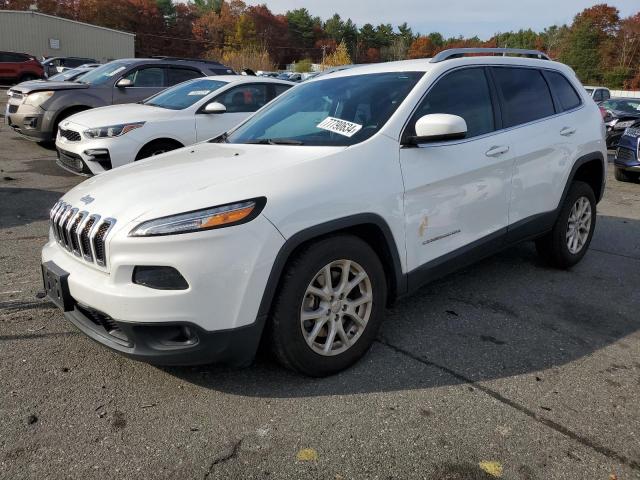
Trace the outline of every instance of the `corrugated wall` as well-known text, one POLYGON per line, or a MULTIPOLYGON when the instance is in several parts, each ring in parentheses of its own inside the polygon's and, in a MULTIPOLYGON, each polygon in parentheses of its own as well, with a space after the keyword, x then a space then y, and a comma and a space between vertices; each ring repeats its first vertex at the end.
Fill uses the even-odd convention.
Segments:
POLYGON ((43 56, 75 56, 93 58, 102 62, 119 58, 131 58, 135 56, 135 35, 50 16, 30 12, 0 11, 0 50, 29 53, 39 58, 43 56), (51 40, 59 40, 59 49, 51 48, 51 40))

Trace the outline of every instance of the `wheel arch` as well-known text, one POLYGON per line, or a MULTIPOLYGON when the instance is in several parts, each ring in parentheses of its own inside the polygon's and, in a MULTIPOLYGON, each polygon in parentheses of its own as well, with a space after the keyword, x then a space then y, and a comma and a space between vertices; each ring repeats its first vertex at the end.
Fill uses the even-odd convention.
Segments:
POLYGON ((601 200, 604 193, 605 181, 606 181, 605 168, 606 160, 601 152, 592 152, 578 158, 574 163, 566 183, 559 203, 557 208, 560 209, 564 202, 568 193, 571 183, 576 180, 585 182, 591 186, 594 192, 597 203, 601 200))
POLYGON ((144 145, 142 145, 136 154, 135 159, 139 161, 141 152, 150 145, 161 142, 169 142, 173 144, 178 148, 183 148, 185 145, 181 141, 171 137, 165 136, 161 136, 147 141, 144 145))
POLYGON ((406 276, 402 271, 400 257, 397 246, 387 222, 381 216, 371 213, 364 213, 333 220, 310 227, 299 232, 287 239, 277 254, 265 287, 258 312, 258 317, 266 317, 270 312, 273 301, 279 289, 283 273, 287 264, 299 250, 310 243, 331 235, 340 234, 349 234, 359 237, 373 248, 383 264, 388 287, 388 304, 392 303, 399 296, 407 292, 407 283, 406 276))
POLYGON ((53 135, 57 134, 57 130, 58 126, 63 120, 76 113, 92 109, 93 107, 86 105, 72 105, 59 111, 56 115, 52 123, 53 127, 53 135))

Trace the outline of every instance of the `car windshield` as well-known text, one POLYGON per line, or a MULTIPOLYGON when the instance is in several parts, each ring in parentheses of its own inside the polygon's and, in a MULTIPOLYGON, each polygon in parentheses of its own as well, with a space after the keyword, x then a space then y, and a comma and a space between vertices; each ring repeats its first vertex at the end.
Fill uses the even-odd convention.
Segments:
POLYGON ((640 98, 636 100, 610 100, 605 103, 605 108, 609 109, 623 112, 636 114, 640 114, 640 98))
POLYGON ((144 104, 174 110, 181 110, 189 107, 204 97, 217 90, 228 83, 220 80, 200 79, 196 79, 190 81, 184 82, 173 87, 167 89, 154 96, 143 101, 144 104))
POLYGON ((355 75, 314 81, 301 84, 282 95, 227 136, 224 141, 240 144, 255 143, 324 146, 350 146, 361 142, 369 138, 381 129, 425 72, 388 72, 386 73, 355 75))
POLYGON ((104 83, 120 73, 126 70, 130 63, 130 62, 113 61, 96 68, 88 73, 79 80, 82 83, 97 85, 104 83))

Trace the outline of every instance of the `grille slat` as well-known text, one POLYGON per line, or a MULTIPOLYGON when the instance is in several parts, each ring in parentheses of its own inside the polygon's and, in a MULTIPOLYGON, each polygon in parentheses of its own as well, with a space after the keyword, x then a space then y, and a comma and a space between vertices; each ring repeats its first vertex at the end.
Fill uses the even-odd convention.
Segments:
POLYGON ((71 142, 77 142, 81 140, 81 136, 79 132, 73 130, 65 129, 64 129, 60 127, 59 132, 60 136, 66 139, 71 142))
POLYGON ((74 208, 70 205, 63 202, 57 202, 49 213, 51 227, 56 241, 68 251, 90 263, 94 263, 102 267, 106 267, 106 242, 109 232, 116 222, 112 217, 101 220, 100 216, 74 208))

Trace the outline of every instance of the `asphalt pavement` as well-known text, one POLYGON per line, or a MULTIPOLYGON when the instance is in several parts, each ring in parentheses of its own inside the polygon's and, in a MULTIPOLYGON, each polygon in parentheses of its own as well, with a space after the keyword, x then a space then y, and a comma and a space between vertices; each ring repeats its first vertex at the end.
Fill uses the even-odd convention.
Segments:
POLYGON ((433 283, 389 309, 380 336, 367 356, 351 369, 328 379, 309 379, 281 369, 267 353, 261 353, 253 366, 243 369, 209 366, 193 368, 158 368, 121 357, 80 334, 57 309, 35 295, 41 288, 39 255, 47 236, 47 212, 59 196, 82 180, 56 167, 54 151, 21 139, 1 125, 0 134, 0 479, 85 479, 162 478, 351 479, 546 479, 612 480, 640 478, 640 184, 615 182, 611 170, 591 249, 581 263, 569 271, 552 270, 539 261, 532 244, 523 244, 433 283))

